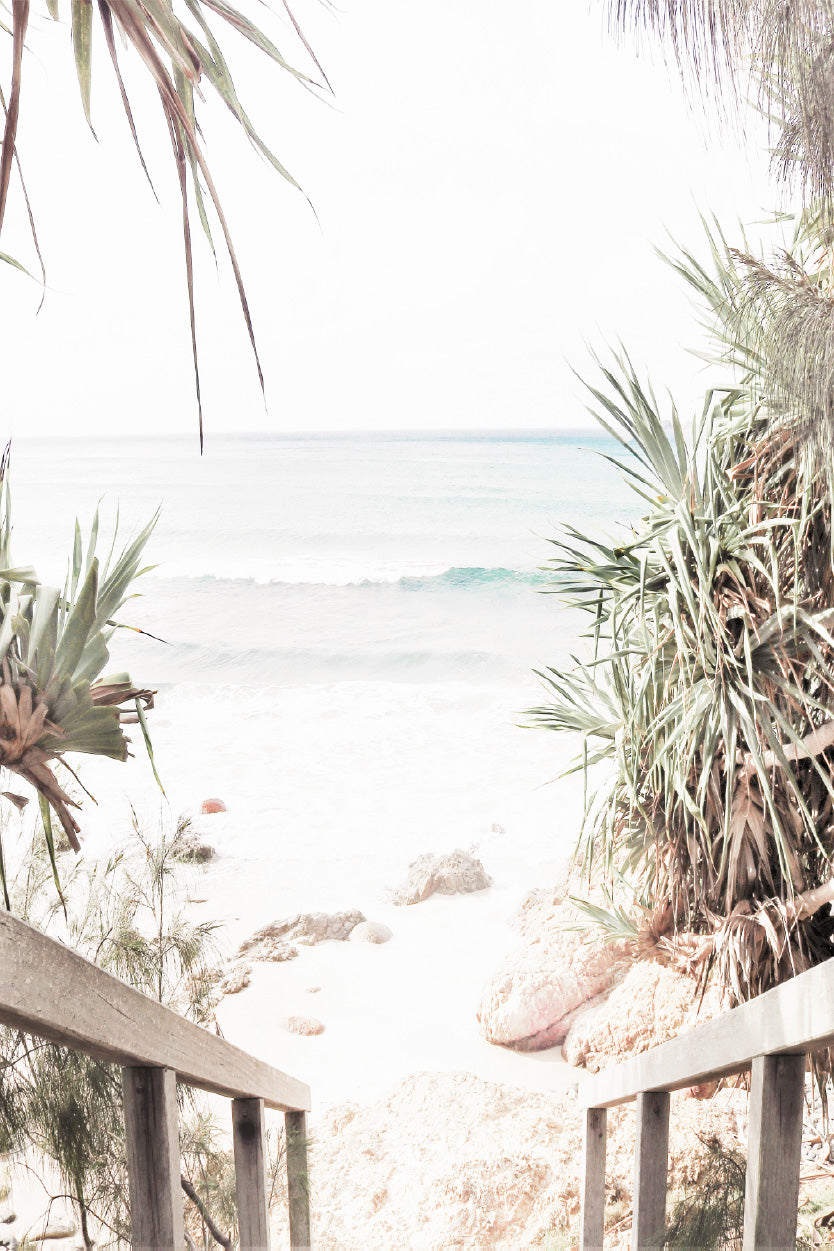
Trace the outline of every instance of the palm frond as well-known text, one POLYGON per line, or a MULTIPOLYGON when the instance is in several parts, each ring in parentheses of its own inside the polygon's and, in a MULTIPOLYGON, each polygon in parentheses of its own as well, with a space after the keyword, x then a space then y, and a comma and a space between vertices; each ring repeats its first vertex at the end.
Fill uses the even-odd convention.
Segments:
POLYGON ((33 786, 41 802, 45 835, 55 867, 50 810, 57 816, 72 847, 78 851, 80 826, 72 810, 80 807, 57 780, 53 765, 73 753, 100 755, 123 761, 128 757, 128 742, 122 726, 138 719, 150 754, 150 742, 143 713, 153 706, 153 691, 136 687, 126 673, 106 676, 113 617, 123 606, 141 570, 143 552, 157 518, 117 555, 112 550, 101 567, 95 549, 99 525, 98 515, 94 518, 86 558, 78 526, 64 592, 42 585, 31 567, 14 567, 10 551, 11 523, 7 449, 0 463, 0 494, 5 500, 0 515, 0 597, 0 765, 33 786))
MULTIPOLYGON (((331 89, 295 17, 287 10, 304 55, 311 60, 311 74, 295 67, 264 30, 226 0, 183 0, 183 14, 176 11, 174 0, 67 0, 47 0, 48 15, 58 21, 67 9, 71 15, 70 40, 83 111, 92 130, 94 122, 92 93, 94 53, 97 42, 102 39, 116 80, 130 134, 145 173, 149 175, 119 59, 117 34, 144 68, 158 98, 179 183, 194 374, 201 447, 204 435, 196 324, 193 267, 192 212, 195 205, 201 225, 213 249, 210 207, 230 262, 260 384, 263 377, 247 296, 231 235, 206 154, 198 109, 213 94, 231 113, 246 140, 295 189, 299 186, 256 129, 238 94, 223 44, 230 33, 255 47, 270 64, 318 95, 331 89)), ((12 72, 7 106, 4 97, 5 123, 0 151, 0 233, 3 225, 15 160, 24 60, 24 45, 29 27, 30 0, 12 0, 12 72)), ((37 251, 37 238, 27 196, 27 208, 37 251)), ((22 267, 4 253, 3 259, 22 267)))
POLYGON ((781 178, 799 184, 809 204, 821 199, 831 205, 834 185, 834 2, 828 0, 678 0, 608 0, 610 27, 620 35, 636 31, 654 38, 671 55, 689 83, 708 98, 730 107, 752 96, 777 133, 774 142, 774 169, 781 178))

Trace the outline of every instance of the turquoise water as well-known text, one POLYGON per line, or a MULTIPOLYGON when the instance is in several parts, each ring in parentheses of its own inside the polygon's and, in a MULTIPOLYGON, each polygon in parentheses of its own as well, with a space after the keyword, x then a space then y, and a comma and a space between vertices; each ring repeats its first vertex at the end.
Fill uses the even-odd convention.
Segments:
MULTIPOLYGON (((162 514, 148 554, 156 566, 123 616, 167 642, 118 635, 112 668, 128 667, 135 681, 159 689, 152 725, 158 764, 174 811, 193 810, 206 795, 220 794, 230 812, 211 828, 223 855, 262 860, 289 904, 331 903, 347 878, 366 890, 378 889, 413 854, 433 848, 490 843, 496 862, 517 865, 561 855, 575 833, 576 813, 553 780, 568 749, 549 736, 518 728, 524 710, 540 698, 533 667, 568 661, 582 624, 550 594, 549 538, 560 524, 614 532, 636 515, 638 502, 603 455, 616 446, 590 430, 581 434, 210 437, 202 460, 193 440, 69 440, 15 445, 12 465, 16 560, 33 562, 47 580, 61 580, 76 514, 85 529, 100 498, 105 520, 113 520, 117 500, 126 538, 160 506, 162 514)), ((140 750, 127 767, 96 761, 84 766, 84 779, 104 803, 85 812, 85 828, 97 846, 116 836, 132 805, 146 815, 159 810, 160 798, 140 750)))

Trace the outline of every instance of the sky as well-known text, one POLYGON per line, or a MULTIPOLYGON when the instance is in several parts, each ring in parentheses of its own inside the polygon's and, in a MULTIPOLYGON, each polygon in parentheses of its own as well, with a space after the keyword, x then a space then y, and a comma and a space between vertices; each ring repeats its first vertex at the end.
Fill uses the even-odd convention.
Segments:
MULTIPOLYGON (((670 387, 687 409, 703 386, 700 364, 686 350, 703 344, 687 293, 652 251, 674 239, 697 250, 703 244, 699 213, 717 213, 731 235, 736 222, 760 220, 776 202, 760 137, 746 144, 690 103, 660 57, 617 46, 606 31, 603 0, 558 5, 549 0, 420 0, 340 0, 338 11, 315 0, 297 0, 295 11, 334 87, 333 101, 323 103, 232 37, 228 44, 240 97, 267 142, 301 185, 315 209, 247 146, 223 109, 210 103, 203 113, 207 148, 241 262, 266 378, 266 399, 260 393, 228 263, 196 238, 198 326, 207 434, 233 431, 574 428, 589 422, 576 372, 590 374, 589 350, 622 341, 659 390, 670 387)), ((125 71, 159 202, 153 196, 136 159, 101 38, 94 50, 93 139, 84 120, 72 65, 68 0, 57 25, 47 18, 44 0, 36 0, 21 102, 19 147, 47 268, 47 293, 41 312, 39 286, 7 266, 0 266, 0 359, 5 429, 12 435, 197 434, 178 194, 159 107, 135 65, 125 71)), ((240 0, 294 61, 306 68, 305 55, 282 15, 240 0)), ((21 197, 15 192, 0 247, 31 265, 21 197)), ((0 47, 0 74, 9 74, 9 46, 0 47)))

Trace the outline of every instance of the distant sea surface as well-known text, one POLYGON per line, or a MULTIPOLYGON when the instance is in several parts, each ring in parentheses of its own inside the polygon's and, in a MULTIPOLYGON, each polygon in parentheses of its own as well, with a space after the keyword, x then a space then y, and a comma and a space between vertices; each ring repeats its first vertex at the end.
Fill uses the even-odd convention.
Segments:
POLYGON ((272 884, 279 909, 352 906, 389 886, 420 851, 476 846, 494 874, 532 885, 563 861, 578 831, 577 791, 555 781, 571 748, 552 735, 521 728, 525 710, 541 700, 534 668, 568 662, 584 622, 551 595, 550 539, 562 525, 622 535, 640 505, 605 456, 618 451, 614 440, 587 433, 209 437, 201 459, 195 439, 21 440, 12 448, 14 559, 35 565, 44 580, 62 582, 77 515, 84 535, 100 499, 103 534, 112 529, 117 507, 125 540, 160 507, 141 596, 125 606, 121 618, 167 640, 164 644, 123 631, 113 640, 112 669, 128 668, 136 683, 159 690, 150 722, 167 804, 156 787, 140 743, 129 765, 89 761, 81 773, 100 803, 85 803, 83 822, 91 848, 101 851, 119 838, 133 807, 146 822, 197 809, 203 797, 220 796, 229 808, 210 828, 219 852, 229 863, 254 862, 272 884))

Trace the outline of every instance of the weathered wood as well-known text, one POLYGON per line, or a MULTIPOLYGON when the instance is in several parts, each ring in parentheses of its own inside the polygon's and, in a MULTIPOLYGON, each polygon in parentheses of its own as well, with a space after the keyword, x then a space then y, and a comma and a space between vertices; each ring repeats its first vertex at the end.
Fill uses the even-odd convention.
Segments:
POLYGON ((0 909, 0 1023, 31 1032, 103 1060, 126 1066, 170 1067, 187 1084, 231 1098, 263 1097, 267 1106, 284 1110, 310 1108, 309 1087, 165 1008, 8 913, 0 909))
POLYGON ((181 1251, 183 1243, 183 1210, 180 1180, 180 1158, 175 1074, 171 1068, 143 1068, 127 1067, 122 1072, 124 1116, 131 1213, 131 1236, 134 1251, 181 1251))
POLYGON ((310 1200, 307 1155, 307 1122, 305 1112, 286 1112, 285 1117, 290 1236, 291 1251, 307 1251, 311 1245, 310 1200))
POLYGON ((756 1056, 752 1064, 745 1199, 743 1251, 793 1251, 796 1244, 796 1234, 806 1057, 801 1055, 756 1056))
POLYGON ((633 1196, 633 1216, 631 1242, 632 1251, 641 1251, 662 1248, 664 1240, 667 1180, 670 1096, 667 1091, 647 1091, 638 1095, 633 1196))
POLYGON ((642 1090, 674 1090, 748 1069, 758 1054, 809 1053, 834 1044, 834 958, 806 972, 682 1036, 586 1079, 578 1085, 580 1107, 610 1107, 634 1099, 642 1090))
POLYGON ((239 1235, 241 1251, 268 1251, 269 1243, 268 1198, 266 1184, 264 1105, 262 1099, 235 1099, 232 1106, 234 1153, 239 1235))
POLYGON ((598 1108, 586 1109, 584 1132, 584 1156, 580 1238, 580 1251, 599 1251, 603 1248, 604 1228, 606 1137, 607 1127, 607 1110, 598 1108))

